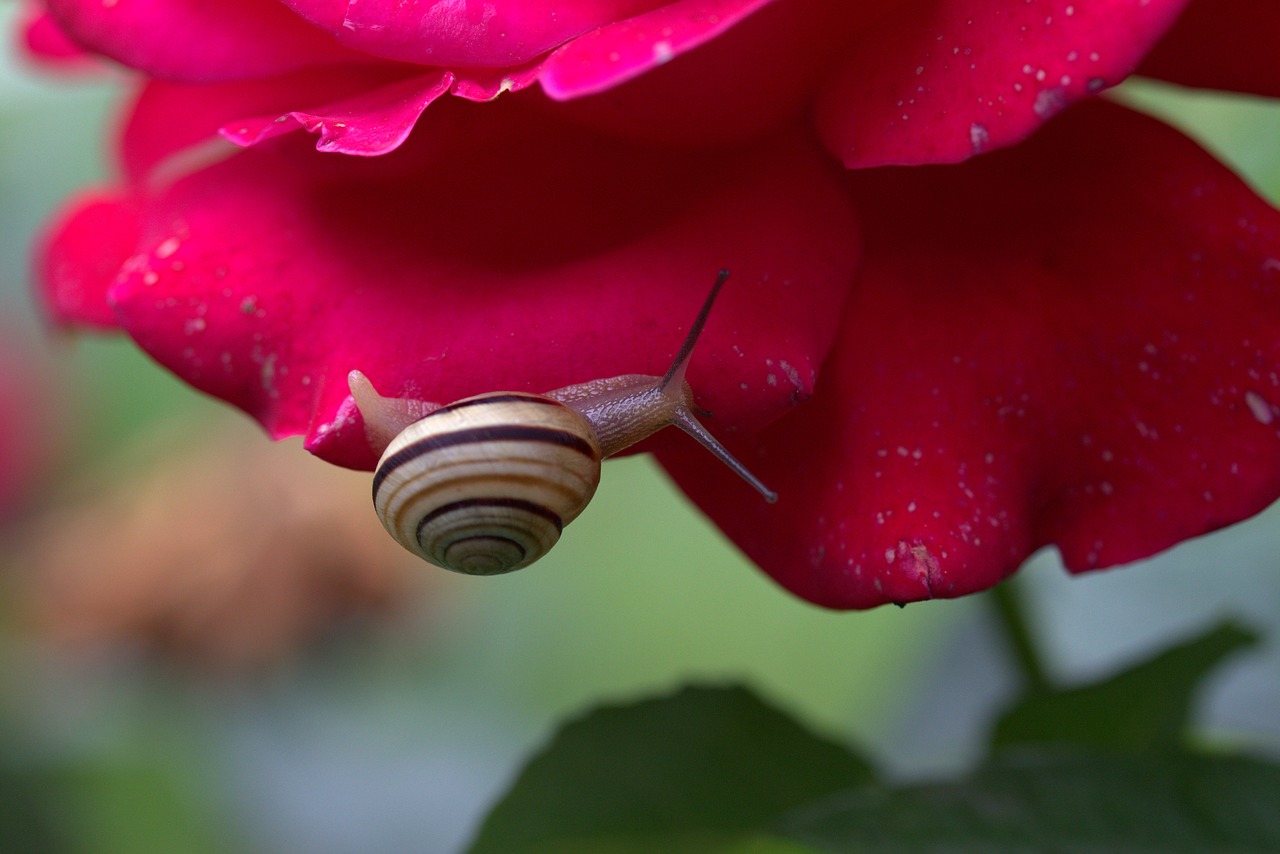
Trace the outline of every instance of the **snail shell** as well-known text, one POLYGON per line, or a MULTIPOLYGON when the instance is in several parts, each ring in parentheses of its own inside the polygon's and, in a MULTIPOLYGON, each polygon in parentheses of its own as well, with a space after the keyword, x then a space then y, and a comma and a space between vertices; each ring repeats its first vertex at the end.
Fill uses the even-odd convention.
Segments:
POLYGON ((483 393, 439 408, 421 401, 381 397, 362 373, 353 370, 349 377, 352 396, 362 415, 371 445, 386 448, 374 472, 373 493, 375 508, 385 528, 405 548, 433 564, 465 574, 494 575, 522 568, 540 558, 558 541, 562 529, 582 512, 598 487, 601 461, 667 426, 676 426, 693 437, 770 501, 777 498, 697 421, 693 393, 684 377, 692 351, 716 297, 728 274, 722 270, 667 373, 663 377, 633 374, 594 380, 539 394, 508 392, 483 393))
POLYGON ((566 405, 543 395, 498 392, 469 397, 438 409, 403 430, 388 446, 376 470, 373 487, 375 508, 385 527, 398 542, 427 561, 458 572, 477 575, 494 575, 522 568, 545 554, 558 540, 563 527, 579 515, 594 494, 600 480, 601 447, 583 417, 566 405))

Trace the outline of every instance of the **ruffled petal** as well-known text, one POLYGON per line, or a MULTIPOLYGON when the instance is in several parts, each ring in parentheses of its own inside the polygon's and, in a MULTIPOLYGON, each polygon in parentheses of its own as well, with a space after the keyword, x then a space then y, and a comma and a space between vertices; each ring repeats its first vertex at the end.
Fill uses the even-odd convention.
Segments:
MULTIPOLYGON (((632 139, 702 145, 749 139, 788 123, 806 109, 816 82, 838 49, 883 12, 884 0, 848 8, 814 0, 778 4, 762 0, 685 0, 633 18, 612 22, 570 41, 551 55, 497 68, 457 65, 431 69, 387 63, 396 73, 393 81, 372 81, 359 89, 339 81, 328 98, 322 89, 295 78, 282 81, 278 112, 238 115, 223 128, 224 136, 245 145, 300 126, 319 132, 321 150, 358 154, 382 154, 404 139, 427 105, 446 90, 458 97, 483 102, 537 83, 555 98, 572 100, 551 109, 585 124, 632 139), (293 94, 283 88, 286 83, 300 86, 293 94), (608 89, 608 97, 584 97, 608 89)), ((318 81, 333 74, 318 69, 309 75, 318 81)))
POLYGON ((446 92, 468 100, 485 102, 539 83, 558 97, 575 99, 549 108, 584 124, 640 141, 704 145, 751 139, 791 122, 807 108, 814 86, 841 47, 883 14, 886 0, 835 9, 821 0, 797 0, 791 3, 733 3, 689 0, 635 19, 612 24, 570 43, 551 57, 499 68, 468 67, 434 68, 384 61, 338 62, 332 57, 324 64, 243 79, 151 80, 133 111, 125 141, 125 165, 135 179, 188 146, 207 141, 215 131, 236 145, 249 146, 301 128, 316 134, 319 150, 367 156, 383 155, 402 143, 430 104, 446 92), (607 37, 629 43, 629 57, 647 42, 649 54, 681 58, 660 69, 620 65, 600 59, 600 50, 612 56, 607 37), (687 56, 682 52, 713 36, 711 43, 687 56), (610 87, 609 97, 580 97, 610 87), (635 73, 642 77, 620 85, 635 73))
POLYGON ((1132 561, 1257 513, 1280 492, 1280 214, 1194 144, 1153 120, 1099 102, 1077 106, 1021 146, 955 166, 851 172, 849 186, 864 216, 866 266, 846 311, 838 346, 824 368, 814 399, 741 448, 746 464, 781 494, 777 505, 765 505, 693 452, 663 450, 667 470, 732 539, 784 587, 823 606, 857 608, 975 592, 999 582, 1040 546, 1057 545, 1069 570, 1082 571, 1132 561))
POLYGON ((282 73, 311 65, 359 59, 359 55, 340 47, 330 36, 314 28, 274 0, 77 0, 44 0, 61 30, 77 44, 158 78, 191 82, 245 79, 282 73))
POLYGON ((600 27, 564 45, 550 57, 541 76, 542 88, 554 99, 563 100, 603 91, 660 66, 724 33, 773 0, 678 0, 634 17, 600 21, 600 27))
MULTIPOLYGON (((374 459, 345 385, 349 370, 362 369, 383 394, 443 402, 495 389, 541 390, 624 373, 663 373, 718 268, 733 272, 688 375, 721 435, 757 429, 807 396, 833 336, 858 249, 850 206, 815 142, 793 137, 754 151, 703 156, 631 146, 551 122, 513 98, 482 106, 453 101, 433 107, 431 132, 415 134, 400 151, 378 159, 331 158, 302 150, 288 138, 269 142, 191 175, 142 204, 137 243, 115 273, 100 278, 120 325, 160 362, 191 384, 247 410, 277 436, 304 433, 314 453, 345 466, 371 467, 374 459)), ((60 254, 80 244, 60 233, 46 269, 82 268, 88 265, 60 254)))
POLYGON ((1193 0, 1175 25, 1146 58, 1138 70, 1139 74, 1160 78, 1184 85, 1249 93, 1280 98, 1280 5, 1270 0, 1193 0))
POLYGON ((149 81, 142 89, 130 112, 123 136, 122 157, 129 180, 140 183, 161 167, 189 172, 191 163, 227 154, 211 144, 217 136, 242 148, 303 129, 317 136, 316 148, 322 151, 367 156, 383 155, 397 148, 407 137, 428 105, 447 91, 469 100, 488 101, 507 89, 525 88, 533 82, 535 71, 511 71, 501 76, 471 73, 464 77, 440 70, 386 63, 381 65, 325 66, 257 80, 198 84, 149 81))
POLYGON ((300 128, 317 135, 316 148, 322 151, 365 156, 378 156, 394 150, 403 143, 426 108, 439 97, 449 91, 455 79, 450 73, 434 69, 406 78, 396 79, 378 86, 366 86, 350 98, 332 98, 311 109, 293 109, 286 112, 239 118, 220 129, 221 135, 238 145, 246 147, 300 128))
MULTIPOLYGON (((327 32, 344 45, 373 56, 431 66, 496 67, 524 64, 581 34, 661 5, 664 0, 583 0, 530 2, 523 0, 482 3, 407 3, 402 0, 279 0, 283 4, 327 32)), ((748 0, 737 0, 727 5, 740 5, 748 0)))
POLYGON ((830 150, 850 168, 956 162, 1018 142, 1071 103, 1093 95, 1123 80, 1177 17, 1189 0, 1027 0, 1020 2, 981 0, 906 3, 861 37, 825 89, 818 108, 818 122, 830 150))

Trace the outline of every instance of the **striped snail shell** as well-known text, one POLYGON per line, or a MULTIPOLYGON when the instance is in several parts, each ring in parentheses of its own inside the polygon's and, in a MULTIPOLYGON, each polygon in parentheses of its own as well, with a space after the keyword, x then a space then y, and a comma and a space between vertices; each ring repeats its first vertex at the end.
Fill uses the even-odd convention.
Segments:
POLYGON ((564 525, 580 515, 600 483, 601 447, 581 417, 568 406, 549 397, 534 394, 492 393, 468 398, 438 409, 403 430, 388 446, 376 470, 373 488, 375 508, 386 529, 406 548, 433 564, 469 574, 490 575, 521 568, 544 554, 557 542, 564 525))
POLYGON ((727 273, 722 270, 666 376, 625 375, 573 385, 544 394, 496 392, 472 396, 435 409, 423 402, 381 397, 362 373, 352 370, 348 382, 372 444, 386 448, 374 472, 373 489, 374 506, 385 528, 402 546, 432 564, 465 574, 494 575, 522 568, 542 557, 558 540, 562 529, 582 512, 598 487, 601 460, 673 424, 691 435, 772 502, 777 498, 717 441, 695 419, 693 393, 683 377, 694 346, 727 273))

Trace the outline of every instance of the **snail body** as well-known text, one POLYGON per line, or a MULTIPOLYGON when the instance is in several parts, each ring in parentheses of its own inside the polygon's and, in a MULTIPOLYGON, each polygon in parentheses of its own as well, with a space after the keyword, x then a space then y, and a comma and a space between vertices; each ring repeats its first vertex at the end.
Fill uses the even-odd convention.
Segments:
POLYGON ((362 373, 353 370, 348 381, 372 443, 387 446, 376 468, 373 483, 374 506, 385 528, 402 546, 432 564, 470 575, 495 575, 523 568, 544 555, 558 540, 562 529, 582 512, 598 487, 601 461, 672 424, 691 435, 772 502, 777 497, 747 470, 695 419, 693 393, 684 377, 690 355, 727 273, 722 271, 668 373, 662 377, 634 374, 594 380, 543 393, 495 392, 472 396, 435 409, 420 402, 381 397, 362 373))

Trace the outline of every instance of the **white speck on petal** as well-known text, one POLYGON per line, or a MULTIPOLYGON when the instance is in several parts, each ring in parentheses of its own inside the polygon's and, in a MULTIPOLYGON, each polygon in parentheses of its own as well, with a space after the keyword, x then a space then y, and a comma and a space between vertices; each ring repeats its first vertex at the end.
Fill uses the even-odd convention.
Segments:
POLYGON ((987 149, 990 141, 990 135, 988 130, 985 125, 979 123, 975 123, 970 125, 970 139, 972 150, 976 153, 981 153, 987 149))
POLYGON ((277 397, 279 392, 275 385, 277 356, 276 354, 270 354, 262 362, 260 373, 260 377, 262 388, 267 392, 270 397, 277 397))
POLYGON ((158 245, 154 251, 155 258, 164 259, 173 255, 181 245, 181 241, 176 237, 170 237, 158 245))
POLYGON ((1067 106, 1068 99, 1065 91, 1059 87, 1053 87, 1041 91, 1037 94, 1033 103, 1033 111, 1042 119, 1048 119, 1060 112, 1067 106))
POLYGON ((1258 422, 1264 425, 1268 425, 1272 424, 1275 418, 1275 414, 1270 404, 1255 392, 1251 391, 1245 394, 1245 401, 1253 416, 1258 422))

